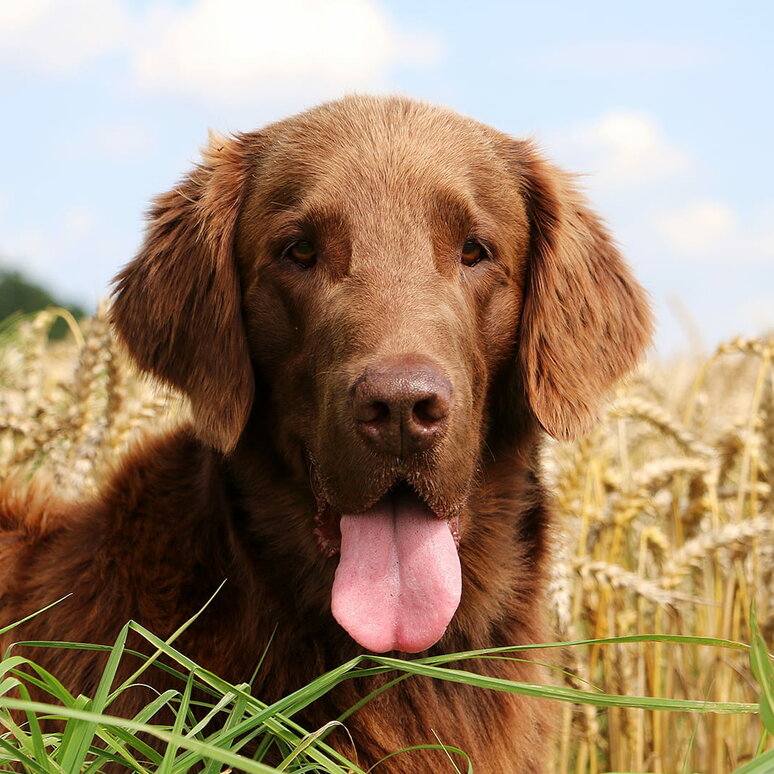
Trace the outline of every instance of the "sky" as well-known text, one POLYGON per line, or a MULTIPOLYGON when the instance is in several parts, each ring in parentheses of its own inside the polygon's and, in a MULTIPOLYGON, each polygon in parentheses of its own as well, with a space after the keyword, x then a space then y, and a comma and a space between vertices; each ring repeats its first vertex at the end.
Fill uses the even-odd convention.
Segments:
POLYGON ((0 0, 0 267, 18 267, 65 299, 92 308, 109 293, 110 279, 138 251, 149 198, 172 187, 196 160, 210 128, 223 132, 250 130, 344 93, 397 93, 449 106, 514 136, 534 138, 551 159, 576 173, 596 209, 602 213, 653 300, 658 320, 656 351, 666 356, 711 347, 736 335, 755 335, 774 328, 774 2, 545 0, 541 2, 359 0, 0 0))

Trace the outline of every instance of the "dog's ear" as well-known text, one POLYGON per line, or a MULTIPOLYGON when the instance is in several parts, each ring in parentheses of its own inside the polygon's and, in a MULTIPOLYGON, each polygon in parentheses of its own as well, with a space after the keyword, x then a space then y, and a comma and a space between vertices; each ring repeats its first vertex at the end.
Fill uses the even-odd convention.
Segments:
POLYGON ((234 448, 247 420, 253 400, 254 382, 242 317, 239 277, 233 251, 236 224, 244 191, 255 162, 257 135, 246 134, 228 138, 212 137, 201 162, 175 189, 157 197, 149 213, 149 222, 144 242, 136 258, 115 278, 111 317, 114 326, 138 366, 186 393, 191 402, 195 428, 202 440, 225 453, 234 448))
POLYGON ((527 203, 531 240, 519 334, 520 367, 528 401, 542 427, 555 438, 570 439, 586 433, 596 418, 598 404, 617 379, 633 368, 652 338, 652 318, 645 292, 638 284, 597 215, 587 205, 570 176, 543 160, 530 143, 520 142, 515 149, 527 203))

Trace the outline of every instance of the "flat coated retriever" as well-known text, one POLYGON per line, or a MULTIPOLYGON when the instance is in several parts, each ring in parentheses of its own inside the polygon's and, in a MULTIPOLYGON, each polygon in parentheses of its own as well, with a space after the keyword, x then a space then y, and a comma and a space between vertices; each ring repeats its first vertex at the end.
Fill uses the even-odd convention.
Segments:
MULTIPOLYGON (((246 681, 275 631, 253 691, 270 702, 361 652, 443 653, 551 640, 545 609, 551 503, 541 485, 538 454, 543 432, 565 440, 589 430, 600 402, 615 380, 633 367, 651 338, 651 318, 645 295, 570 177, 543 159, 534 146, 449 111, 401 98, 352 97, 324 105, 252 133, 212 139, 202 162, 177 187, 155 200, 144 245, 115 281, 112 325, 138 366, 188 395, 192 412, 191 424, 138 443, 117 465, 96 499, 70 504, 41 488, 0 492, 0 626, 72 592, 68 600, 6 636, 32 638, 110 643, 130 617, 165 637, 198 610, 225 578, 223 590, 177 644, 198 663, 235 682, 246 681)), ((546 772, 553 720, 546 701, 413 677, 374 698, 347 721, 363 768, 398 748, 440 741, 467 750, 478 774, 546 772)), ((37 650, 33 655, 76 691, 92 692, 100 673, 99 655, 37 650)), ((312 729, 336 717, 387 678, 349 680, 309 708, 299 720, 312 729)), ((450 770, 444 752, 422 751, 393 756, 376 771, 411 774, 450 770)), ((481 660, 467 666, 498 677, 537 682, 547 679, 542 667, 525 661, 481 660)), ((123 694, 110 712, 134 714, 149 698, 139 687, 123 694)), ((180 686, 157 673, 156 689, 180 686)))

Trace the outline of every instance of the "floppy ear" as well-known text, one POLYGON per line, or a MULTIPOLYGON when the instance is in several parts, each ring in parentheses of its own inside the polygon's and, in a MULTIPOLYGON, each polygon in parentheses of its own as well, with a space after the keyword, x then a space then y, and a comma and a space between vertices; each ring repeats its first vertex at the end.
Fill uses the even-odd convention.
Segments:
POLYGON ((527 398, 536 417, 547 432, 556 438, 571 439, 589 430, 596 417, 598 404, 617 379, 633 368, 652 338, 652 318, 646 295, 633 276, 597 215, 591 211, 567 174, 544 161, 529 143, 518 143, 517 151, 525 188, 531 232, 531 244, 519 336, 519 359, 527 398))
POLYGON ((234 447, 244 427, 252 405, 254 380, 242 319, 239 277, 233 253, 235 229, 244 189, 255 162, 255 135, 246 134, 228 138, 210 137, 209 147, 203 152, 203 161, 173 190, 158 197, 151 208, 145 240, 136 258, 115 278, 111 317, 115 328, 138 366, 186 393, 190 399, 196 432, 205 442, 226 453, 234 447))

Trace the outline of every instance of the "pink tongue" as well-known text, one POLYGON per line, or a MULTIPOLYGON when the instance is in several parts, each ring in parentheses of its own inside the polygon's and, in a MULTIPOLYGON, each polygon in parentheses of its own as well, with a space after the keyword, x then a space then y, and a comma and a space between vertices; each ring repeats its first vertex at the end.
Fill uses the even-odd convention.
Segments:
POLYGON ((413 653, 427 649, 441 638, 459 604, 461 592, 461 571, 457 550, 448 524, 439 518, 416 496, 401 494, 397 496, 386 496, 364 513, 341 516, 341 554, 332 590, 332 613, 341 626, 363 647, 374 652, 397 650, 413 653))

